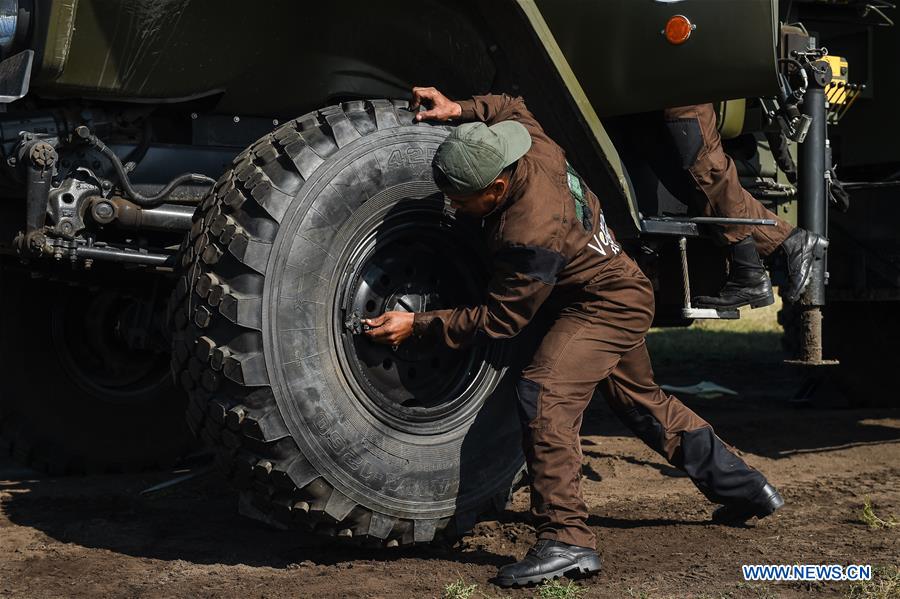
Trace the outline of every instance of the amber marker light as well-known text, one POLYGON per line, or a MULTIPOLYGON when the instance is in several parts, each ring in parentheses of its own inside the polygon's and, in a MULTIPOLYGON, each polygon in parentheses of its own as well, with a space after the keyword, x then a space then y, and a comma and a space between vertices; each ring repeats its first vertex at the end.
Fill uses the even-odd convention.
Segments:
POLYGON ((690 37, 696 26, 692 24, 688 18, 682 15, 675 15, 669 19, 663 32, 667 41, 674 45, 680 45, 685 43, 690 37))

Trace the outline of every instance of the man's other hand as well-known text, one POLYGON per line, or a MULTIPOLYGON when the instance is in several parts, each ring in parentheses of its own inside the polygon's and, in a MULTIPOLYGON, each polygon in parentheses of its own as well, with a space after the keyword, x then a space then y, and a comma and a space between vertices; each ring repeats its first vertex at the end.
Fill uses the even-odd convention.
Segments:
POLYGON ((395 312, 387 312, 376 318, 362 320, 363 323, 368 325, 373 328, 366 332, 372 341, 396 347, 412 335, 414 318, 414 313, 394 311, 395 312))
POLYGON ((427 110, 416 113, 415 120, 418 121, 428 120, 443 121, 447 121, 461 116, 462 112, 462 107, 457 103, 449 99, 434 87, 414 87, 412 91, 413 97, 412 101, 410 105, 410 110, 416 110, 420 105, 424 105, 427 110))

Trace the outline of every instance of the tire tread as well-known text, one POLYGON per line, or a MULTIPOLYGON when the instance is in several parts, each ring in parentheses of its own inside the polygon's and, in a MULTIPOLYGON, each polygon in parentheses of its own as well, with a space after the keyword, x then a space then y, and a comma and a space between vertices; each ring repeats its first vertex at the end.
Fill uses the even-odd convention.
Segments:
MULTIPOLYGON (((262 297, 238 292, 238 281, 251 277, 261 279, 270 256, 274 234, 295 192, 339 149, 375 131, 414 124, 406 103, 372 99, 332 106, 296 118, 260 139, 234 160, 233 166, 219 181, 208 200, 203 203, 181 248, 187 263, 170 301, 170 320, 174 330, 172 368, 177 380, 182 381, 190 396, 187 418, 191 430, 214 448, 217 464, 235 487, 249 494, 252 506, 288 527, 314 530, 318 534, 344 537, 368 545, 393 546, 430 542, 444 529, 456 530, 452 520, 404 520, 360 506, 333 487, 318 473, 291 437, 275 402, 262 355, 262 297), (259 236, 259 231, 272 231, 272 236, 259 236)), ((463 514, 465 526, 475 525, 474 513, 463 514)))

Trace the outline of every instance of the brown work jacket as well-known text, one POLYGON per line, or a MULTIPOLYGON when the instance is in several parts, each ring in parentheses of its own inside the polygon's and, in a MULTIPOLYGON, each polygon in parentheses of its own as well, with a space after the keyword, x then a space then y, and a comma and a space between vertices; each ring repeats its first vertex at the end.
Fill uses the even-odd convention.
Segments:
POLYGON ((627 301, 617 301, 615 273, 623 273, 628 277, 642 277, 632 261, 626 257, 607 225, 598 199, 568 164, 563 150, 548 137, 522 100, 505 95, 487 95, 460 102, 462 113, 460 120, 484 122, 489 125, 506 120, 516 120, 526 127, 532 138, 532 148, 517 162, 506 201, 484 220, 483 227, 493 267, 484 304, 475 306, 415 313, 414 336, 439 333, 451 348, 466 346, 481 335, 494 339, 513 338, 530 322, 542 304, 552 298, 554 305, 583 313, 588 318, 603 317, 603 312, 628 312, 627 301))

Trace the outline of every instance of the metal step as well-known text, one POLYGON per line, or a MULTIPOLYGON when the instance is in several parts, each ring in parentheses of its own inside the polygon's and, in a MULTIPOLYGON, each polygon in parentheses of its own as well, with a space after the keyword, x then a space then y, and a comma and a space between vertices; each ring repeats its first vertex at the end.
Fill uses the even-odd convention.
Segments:
POLYGON ((738 309, 726 310, 721 310, 713 309, 688 307, 682 310, 682 316, 687 319, 711 319, 734 320, 740 319, 740 313, 738 309))
POLYGON ((696 320, 736 320, 740 318, 740 312, 736 309, 724 310, 697 308, 692 306, 687 253, 687 237, 700 237, 700 225, 739 225, 776 226, 776 221, 772 219, 757 219, 704 217, 682 218, 658 217, 645 218, 641 217, 641 230, 644 235, 654 235, 678 237, 683 281, 684 301, 682 315, 685 319, 696 320))
POLYGON ((683 282, 684 300, 684 305, 682 311, 683 318, 694 320, 733 320, 741 318, 738 310, 722 310, 698 308, 693 307, 690 286, 687 250, 687 239, 684 235, 679 238, 679 250, 681 257, 681 262, 683 282))

